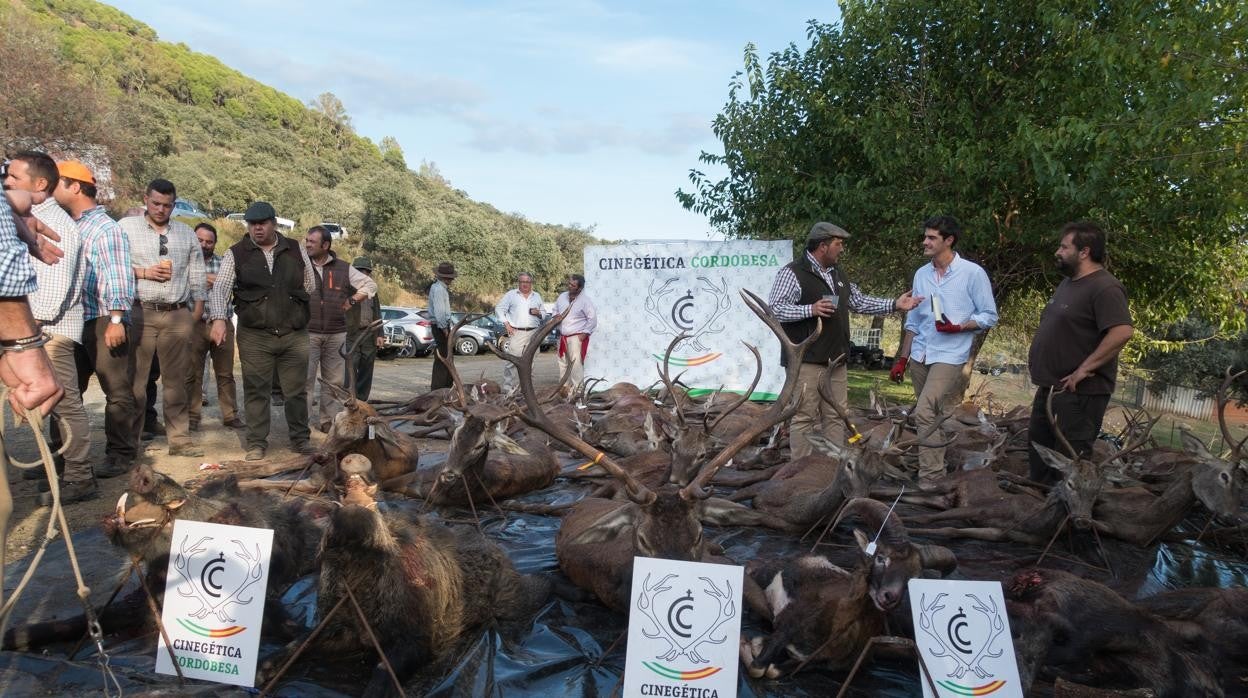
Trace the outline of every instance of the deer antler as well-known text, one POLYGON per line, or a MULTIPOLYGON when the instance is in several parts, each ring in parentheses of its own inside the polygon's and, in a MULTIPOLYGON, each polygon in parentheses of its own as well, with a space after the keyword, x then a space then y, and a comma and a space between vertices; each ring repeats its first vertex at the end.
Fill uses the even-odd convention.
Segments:
POLYGON ((1232 375, 1232 368, 1228 366, 1225 373, 1226 377, 1216 392, 1216 398, 1219 426, 1227 446, 1232 448, 1231 460, 1243 458, 1243 447, 1248 440, 1248 436, 1237 443, 1231 436, 1225 417, 1225 408, 1229 398, 1228 391, 1232 383, 1248 371, 1241 371, 1232 375))
POLYGON ((1054 431, 1056 437, 1059 442, 1068 453, 1072 459, 1078 459, 1079 455, 1069 442, 1058 425, 1057 420, 1052 407, 1052 403, 1055 390, 1054 386, 1050 386, 1046 402, 1046 411, 1048 419, 1054 431))
POLYGON ((833 398, 831 391, 831 377, 833 369, 846 359, 846 354, 843 353, 835 359, 829 361, 826 369, 821 373, 817 387, 817 391, 821 399, 826 403, 831 406, 838 416, 844 423, 848 433, 852 437, 860 434, 842 407, 833 398))
MULTIPOLYGON (((656 495, 652 492, 603 452, 552 421, 542 410, 538 402, 533 384, 532 363, 540 342, 530 342, 523 355, 518 357, 500 351, 493 345, 487 345, 495 355, 513 364, 517 370, 521 391, 525 401, 526 412, 519 415, 522 420, 579 452, 624 484, 626 493, 632 501, 644 505, 653 501, 656 495)), ((566 312, 554 316, 538 330, 540 336, 546 336, 566 316, 566 312)))
POLYGON ((687 427, 684 417, 681 396, 677 391, 675 383, 670 377, 669 370, 670 357, 675 347, 690 336, 686 333, 682 332, 671 341, 666 349, 662 363, 658 368, 660 378, 673 400, 673 409, 675 418, 682 429, 687 427))
POLYGON ((762 361, 761 356, 755 347, 747 345, 754 354, 756 361, 756 370, 755 377, 748 388, 745 390, 740 399, 728 406, 706 429, 708 434, 726 417, 749 400, 761 378, 762 372, 762 361))
POLYGON ((447 367, 458 395, 458 401, 460 409, 466 409, 468 404, 464 383, 454 363, 454 339, 459 330, 466 324, 483 316, 482 314, 464 314, 458 322, 454 324, 448 332, 447 346, 445 355, 435 349, 435 360, 440 360, 447 367))
POLYGON ((1121 449, 1096 463, 1096 467, 1099 473, 1101 467, 1132 452, 1147 443, 1152 429, 1161 418, 1161 414, 1152 419, 1146 410, 1142 409, 1138 413, 1142 415, 1141 420, 1146 420, 1142 429, 1133 429, 1135 436, 1134 440, 1129 442, 1121 449))
MULTIPOLYGON (((740 293, 749 309, 762 320, 780 340, 785 359, 786 377, 782 390, 768 410, 755 421, 751 427, 740 434, 704 466, 690 483, 680 491, 682 497, 708 498, 710 494, 709 483, 719 469, 733 458, 735 454, 758 439, 761 435, 778 423, 790 418, 796 413, 800 400, 800 393, 796 391, 800 366, 805 353, 819 336, 823 328, 821 319, 817 321, 814 332, 798 345, 790 340, 767 304, 760 297, 743 288, 740 293)), ((762 367, 760 358, 757 372, 761 374, 762 367)), ((758 356, 757 348, 750 348, 758 356)))

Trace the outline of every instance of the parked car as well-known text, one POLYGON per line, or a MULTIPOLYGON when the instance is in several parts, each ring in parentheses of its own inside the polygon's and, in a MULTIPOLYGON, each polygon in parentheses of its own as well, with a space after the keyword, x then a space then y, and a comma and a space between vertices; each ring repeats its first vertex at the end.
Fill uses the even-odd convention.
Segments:
POLYGON ((208 214, 202 210, 198 204, 192 200, 180 198, 176 198, 171 216, 176 217, 195 219, 209 219, 208 214))
POLYGON ((416 339, 401 326, 394 323, 385 323, 383 327, 383 335, 386 343, 378 349, 378 357, 383 358, 411 357, 416 355, 416 339))
POLYGON ((860 366, 870 370, 876 370, 884 368, 889 365, 889 363, 882 350, 877 347, 862 346, 851 343, 849 349, 849 354, 847 364, 850 366, 860 366))
MULTIPOLYGON (((478 324, 486 318, 480 318, 466 324, 460 328, 454 339, 454 350, 457 355, 474 355, 484 350, 486 345, 497 340, 498 334, 491 328, 490 323, 478 324)), ((457 323, 463 318, 464 312, 452 312, 452 322, 457 323)))
POLYGON ((1018 374, 1023 372, 1027 369, 1027 364, 1005 354, 997 354, 996 356, 987 358, 983 357, 977 358, 974 365, 974 369, 983 375, 1000 376, 1007 372, 1018 374))
POLYGON ((407 350, 398 352, 400 357, 423 356, 428 355, 433 349, 434 343, 430 323, 420 308, 389 306, 381 306, 382 318, 388 326, 393 325, 402 329, 413 340, 407 350))
POLYGON ((330 234, 331 239, 344 239, 349 236, 348 232, 344 227, 339 224, 330 222, 323 222, 319 224, 330 234))

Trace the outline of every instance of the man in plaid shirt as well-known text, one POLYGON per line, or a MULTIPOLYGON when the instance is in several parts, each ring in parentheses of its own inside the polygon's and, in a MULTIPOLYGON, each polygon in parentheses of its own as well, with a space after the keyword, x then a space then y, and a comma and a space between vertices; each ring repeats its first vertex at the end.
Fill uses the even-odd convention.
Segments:
MULTIPOLYGON (((231 320, 233 313, 227 306, 226 317, 226 334, 221 346, 211 343, 211 324, 206 311, 192 336, 191 345, 190 371, 188 377, 188 394, 191 431, 199 431, 201 420, 205 361, 211 356, 217 389, 218 403, 222 414, 223 424, 230 428, 244 428, 244 423, 237 415, 237 393, 233 374, 234 368, 235 334, 231 320)), ((210 223, 199 223, 194 230, 202 254, 208 290, 212 289, 222 262, 222 256, 214 254, 217 241, 217 231, 210 223)))
MULTIPOLYGON (((81 297, 82 254, 79 231, 74 221, 57 203, 52 195, 59 180, 57 165, 51 157, 41 152, 25 151, 17 154, 11 159, 4 182, 5 189, 27 192, 34 198, 47 197, 31 207, 32 216, 59 235, 64 258, 52 266, 36 259, 34 265, 39 288, 29 298, 33 316, 48 337, 45 349, 57 377, 65 392, 53 413, 60 421, 51 422, 54 448, 61 442, 60 424, 64 424, 72 435, 63 455, 61 502, 82 501, 99 495, 89 459, 90 443, 90 423, 79 392, 75 348, 82 342, 83 312, 81 297)), ((24 476, 38 480, 46 477, 42 469, 25 470, 24 476)), ((51 492, 40 494, 40 503, 45 506, 51 505, 51 492)))
POLYGON ((818 222, 809 231, 804 257, 782 268, 776 275, 769 296, 769 305, 791 341, 805 341, 822 321, 820 336, 806 352, 799 370, 799 384, 802 392, 800 405, 790 424, 790 451, 794 459, 810 454, 814 448, 806 436, 817 429, 836 445, 843 446, 846 440, 846 426, 830 406, 825 411, 817 387, 827 370, 832 397, 843 412, 847 407, 847 370, 844 362, 829 370, 828 362, 849 352, 849 312, 879 316, 895 311, 908 311, 923 300, 908 291, 895 299, 873 297, 862 294, 857 285, 847 281, 836 265, 849 233, 828 222, 818 222))
POLYGON ((96 375, 105 394, 106 463, 94 468, 96 477, 113 477, 128 472, 137 457, 139 434, 132 428, 136 405, 133 392, 134 378, 134 358, 125 319, 136 293, 135 277, 130 265, 130 248, 127 236, 96 201, 96 184, 92 171, 79 161, 65 161, 58 164, 59 181, 54 193, 56 200, 78 224, 84 258, 83 285, 84 324, 82 344, 76 347, 79 388, 84 392, 92 372, 96 375))

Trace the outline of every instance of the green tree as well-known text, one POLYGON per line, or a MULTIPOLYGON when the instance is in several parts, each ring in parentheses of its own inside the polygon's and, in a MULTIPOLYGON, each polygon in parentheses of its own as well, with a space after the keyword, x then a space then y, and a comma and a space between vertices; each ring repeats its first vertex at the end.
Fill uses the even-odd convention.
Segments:
POLYGON ((744 70, 732 77, 727 103, 713 123, 724 153, 702 153, 702 162, 728 170, 722 180, 691 170, 691 189, 676 192, 680 202, 732 237, 799 240, 814 220, 833 219, 854 233, 849 262, 861 278, 896 287, 918 264, 919 223, 934 213, 954 213, 969 231, 958 247, 989 269, 1000 301, 1026 289, 1051 289, 1055 234, 1064 222, 1082 217, 1100 221, 1111 234, 1111 268, 1128 286, 1137 319, 1154 328, 1195 313, 1227 328, 1244 326, 1244 315, 1235 307, 1244 270, 1242 227, 1248 207, 1244 145, 1248 68, 1242 52, 1248 38, 1248 5, 1201 0, 1179 3, 1131 0, 1110 3, 1057 0, 845 0, 839 26, 810 22, 806 49, 794 45, 761 61, 753 46, 746 46, 744 70))
POLYGON ((406 171, 407 167, 402 148, 397 139, 392 136, 384 136, 379 143, 379 149, 381 153, 382 159, 385 163, 401 171, 406 171))

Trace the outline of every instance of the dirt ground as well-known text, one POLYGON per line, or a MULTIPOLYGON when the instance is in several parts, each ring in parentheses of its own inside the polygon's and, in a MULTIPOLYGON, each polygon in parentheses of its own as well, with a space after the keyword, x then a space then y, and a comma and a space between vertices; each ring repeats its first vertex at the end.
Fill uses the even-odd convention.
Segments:
MULTIPOLYGON (((167 454, 167 441, 162 437, 145 443, 144 459, 181 483, 199 477, 201 464, 243 459, 244 454, 243 431, 226 428, 222 423, 214 385, 210 387, 209 405, 203 408, 201 431, 193 435, 194 441, 206 454, 201 458, 172 457, 167 454)), ((17 468, 11 468, 8 477, 14 500, 14 510, 5 547, 5 563, 28 556, 46 533, 49 509, 38 507, 39 490, 35 481, 25 480, 17 468)), ((431 357, 377 361, 372 400, 405 400, 428 390, 432 363, 431 357)), ((97 525, 115 507, 128 479, 123 476, 100 481, 100 498, 65 506, 66 517, 72 531, 81 531, 97 525)), ((103 428, 104 395, 93 380, 85 398, 92 426, 91 460, 102 463, 104 457, 103 428)), ((457 357, 456 364, 464 380, 477 380, 483 377, 501 381, 504 362, 489 353, 472 357, 457 357)), ((34 438, 27 426, 14 427, 10 421, 5 428, 5 445, 12 458, 28 462, 39 460, 34 438)), ((289 444, 282 407, 271 411, 270 458, 285 455, 289 444)), ((545 352, 535 358, 535 384, 554 384, 557 371, 553 352, 545 352)), ((429 452, 446 451, 447 441, 433 439, 421 443, 429 452)), ((319 444, 325 435, 313 428, 313 442, 319 444)), ((241 408, 241 380, 235 369, 241 408)))

